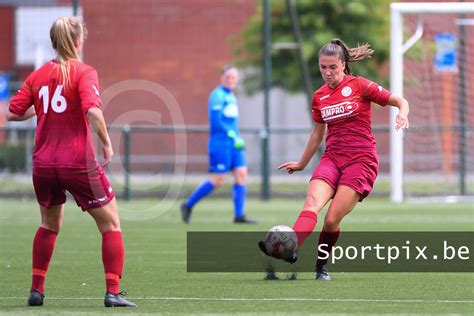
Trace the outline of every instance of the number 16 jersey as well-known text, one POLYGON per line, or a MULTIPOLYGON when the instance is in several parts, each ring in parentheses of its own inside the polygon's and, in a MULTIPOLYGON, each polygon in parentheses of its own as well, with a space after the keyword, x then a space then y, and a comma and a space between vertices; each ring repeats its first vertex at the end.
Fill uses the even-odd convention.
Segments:
POLYGON ((97 72, 94 68, 77 60, 69 61, 70 69, 70 79, 66 88, 63 83, 60 64, 52 60, 28 76, 20 90, 10 100, 9 111, 21 117, 32 104, 35 108, 37 119, 36 139, 33 157, 33 167, 93 167, 97 165, 93 144, 87 117, 87 111, 92 107, 101 107, 97 72))

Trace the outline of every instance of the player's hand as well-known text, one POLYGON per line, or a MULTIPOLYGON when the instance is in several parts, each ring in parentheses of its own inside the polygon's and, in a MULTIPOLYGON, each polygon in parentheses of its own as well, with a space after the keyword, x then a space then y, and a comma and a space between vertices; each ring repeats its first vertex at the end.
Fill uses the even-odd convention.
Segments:
POLYGON ((103 149, 103 157, 104 161, 103 162, 103 166, 105 166, 109 164, 112 160, 112 158, 114 154, 112 147, 109 143, 108 145, 104 145, 102 149, 103 149))
POLYGON ((229 138, 234 139, 237 135, 235 131, 231 130, 230 129, 227 133, 227 135, 229 138))
POLYGON ((409 126, 409 121, 407 115, 403 113, 399 113, 396 117, 396 125, 395 129, 398 131, 401 127, 403 129, 407 129, 409 126))
POLYGON ((235 138, 234 139, 234 148, 237 149, 243 149, 245 146, 245 142, 242 138, 238 137, 237 137, 235 138))
POLYGON ((296 171, 300 171, 304 169, 304 165, 303 167, 299 162, 288 162, 281 164, 278 168, 279 170, 284 169, 289 173, 287 174, 292 174, 296 171))

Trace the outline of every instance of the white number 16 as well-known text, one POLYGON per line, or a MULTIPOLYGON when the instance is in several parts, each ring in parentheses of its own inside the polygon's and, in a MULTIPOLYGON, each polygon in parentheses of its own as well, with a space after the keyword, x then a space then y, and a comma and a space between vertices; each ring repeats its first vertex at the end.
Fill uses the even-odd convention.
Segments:
MULTIPOLYGON (((51 101, 51 106, 53 111, 57 113, 62 113, 66 110, 67 106, 67 103, 65 98, 61 94, 63 87, 63 85, 58 85, 56 88, 51 101)), ((40 90, 39 91, 39 97, 44 99, 43 100, 43 111, 45 114, 48 112, 49 104, 49 90, 48 86, 42 86, 40 90)))

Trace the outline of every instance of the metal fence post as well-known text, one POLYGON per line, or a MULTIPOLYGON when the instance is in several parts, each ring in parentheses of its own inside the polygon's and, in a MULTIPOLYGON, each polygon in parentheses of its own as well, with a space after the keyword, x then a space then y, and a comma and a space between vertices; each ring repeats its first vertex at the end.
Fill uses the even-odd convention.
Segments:
MULTIPOLYGON (((466 71, 467 65, 463 64, 467 58, 465 41, 466 37, 466 29, 464 23, 460 23, 459 30, 459 74, 460 94, 459 101, 460 105, 459 108, 460 132, 459 159, 459 177, 460 195, 466 195, 466 177, 467 173, 466 158, 466 149, 467 145, 466 136, 466 108, 467 102, 466 81, 466 71)), ((465 18, 465 14, 460 14, 460 19, 465 18)))
POLYGON ((260 139, 262 156, 261 165, 262 173, 262 177, 261 192, 260 196, 262 200, 268 200, 270 197, 270 193, 269 170, 269 161, 268 138, 268 129, 262 128, 259 135, 260 139))
POLYGON ((123 160, 124 168, 124 188, 123 195, 125 200, 130 200, 131 193, 130 192, 130 169, 131 171, 130 164, 130 148, 131 144, 130 143, 131 129, 129 125, 125 125, 123 129, 124 141, 124 156, 123 160))
POLYGON ((263 18, 264 56, 264 74, 263 78, 264 84, 264 131, 261 132, 262 148, 262 176, 261 199, 266 200, 270 200, 270 173, 269 169, 270 167, 269 146, 270 112, 270 96, 272 79, 271 68, 271 24, 270 5, 269 0, 263 0, 263 18))

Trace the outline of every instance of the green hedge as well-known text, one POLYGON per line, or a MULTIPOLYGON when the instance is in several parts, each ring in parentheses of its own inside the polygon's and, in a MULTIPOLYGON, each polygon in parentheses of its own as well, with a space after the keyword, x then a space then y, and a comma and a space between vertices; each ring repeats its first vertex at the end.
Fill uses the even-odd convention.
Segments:
POLYGON ((19 143, 15 145, 11 144, 4 143, 0 145, 0 171, 4 171, 6 170, 12 172, 18 172, 26 170, 26 147, 25 143, 19 143))

